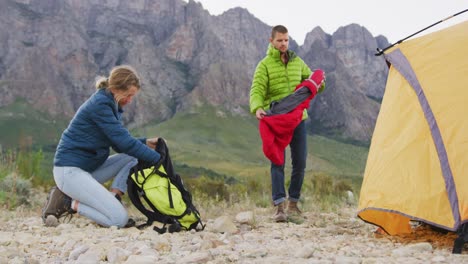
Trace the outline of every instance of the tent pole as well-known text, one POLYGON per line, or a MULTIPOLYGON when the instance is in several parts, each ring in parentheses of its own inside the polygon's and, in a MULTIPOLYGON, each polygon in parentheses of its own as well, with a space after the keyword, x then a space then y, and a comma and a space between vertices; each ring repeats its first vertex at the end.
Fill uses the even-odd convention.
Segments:
POLYGON ((396 45, 401 43, 409 38, 413 37, 413 36, 418 34, 436 25, 445 21, 461 14, 468 11, 468 9, 466 9, 462 11, 450 16, 435 23, 423 29, 418 31, 419 32, 414 33, 409 36, 398 41, 383 49, 377 48, 377 52, 375 55, 375 56, 379 56, 381 55, 387 50, 391 48, 396 45))

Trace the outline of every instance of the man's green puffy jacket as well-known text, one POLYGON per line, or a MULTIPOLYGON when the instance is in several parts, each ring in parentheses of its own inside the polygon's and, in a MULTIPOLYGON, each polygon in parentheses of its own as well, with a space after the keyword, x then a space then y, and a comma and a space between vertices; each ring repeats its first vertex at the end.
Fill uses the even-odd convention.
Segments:
POLYGON ((268 48, 266 57, 259 62, 255 71, 250 92, 250 109, 251 113, 255 113, 258 108, 269 109, 271 102, 278 101, 283 98, 294 92, 296 86, 309 77, 311 73, 310 69, 301 58, 292 51, 288 50, 289 60, 287 64, 284 64, 281 59, 279 50, 276 49, 270 44, 268 48))

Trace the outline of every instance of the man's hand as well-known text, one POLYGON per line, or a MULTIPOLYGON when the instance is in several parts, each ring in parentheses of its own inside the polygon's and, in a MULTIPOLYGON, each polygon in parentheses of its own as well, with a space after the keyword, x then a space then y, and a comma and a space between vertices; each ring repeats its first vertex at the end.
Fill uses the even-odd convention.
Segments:
POLYGON ((150 138, 146 140, 146 145, 152 149, 155 149, 157 144, 158 138, 156 137, 154 138, 150 138))
POLYGON ((315 84, 317 91, 317 93, 322 93, 325 88, 325 86, 326 76, 324 71, 320 69, 317 69, 313 71, 308 80, 315 84))
POLYGON ((261 108, 260 108, 256 110, 256 117, 259 121, 260 120, 266 115, 266 112, 261 108))

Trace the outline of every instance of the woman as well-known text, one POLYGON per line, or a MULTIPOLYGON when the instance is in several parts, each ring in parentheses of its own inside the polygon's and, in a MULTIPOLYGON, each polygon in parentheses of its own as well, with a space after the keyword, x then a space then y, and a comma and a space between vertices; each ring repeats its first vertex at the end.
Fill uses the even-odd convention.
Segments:
POLYGON ((105 227, 112 226, 123 227, 130 223, 126 210, 120 201, 127 188, 126 182, 130 169, 137 163, 138 159, 155 164, 160 159, 160 155, 154 150, 158 138, 144 139, 137 139, 131 136, 129 132, 122 124, 121 116, 123 107, 131 102, 140 89, 140 81, 134 69, 128 66, 117 66, 111 70, 109 78, 100 78, 96 83, 97 91, 84 103, 80 107, 61 137, 54 159, 53 175, 57 186, 52 188, 42 211, 42 217, 45 224, 50 225, 56 221, 45 221, 49 217, 61 218, 63 215, 77 212, 81 215, 85 216, 105 227), (102 184, 113 178, 110 193, 102 184), (109 156, 111 146, 118 154, 109 156))

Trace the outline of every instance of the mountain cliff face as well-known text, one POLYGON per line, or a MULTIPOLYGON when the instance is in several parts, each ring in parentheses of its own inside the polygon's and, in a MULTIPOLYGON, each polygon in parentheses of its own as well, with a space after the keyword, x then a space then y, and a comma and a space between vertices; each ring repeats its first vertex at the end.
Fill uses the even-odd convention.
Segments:
MULTIPOLYGON (((317 126, 319 131, 329 134, 338 134, 344 137, 361 141, 367 141, 371 137, 385 87, 387 72, 387 67, 383 58, 374 56, 378 43, 378 39, 374 38, 368 30, 355 24, 340 28, 332 35, 325 34, 322 29, 318 27, 311 31, 306 37, 304 44, 300 49, 300 54, 310 66, 324 69, 327 74, 327 89, 325 93, 314 100, 310 110, 312 126, 317 126)), ((384 44, 388 43, 384 37, 379 38, 384 44)))
MULTIPOLYGON (((113 66, 120 64, 129 64, 135 67, 140 74, 143 82, 142 90, 132 105, 127 108, 126 121, 131 127, 169 119, 178 111, 190 111, 197 105, 209 104, 231 113, 247 115, 251 79, 257 63, 265 54, 271 27, 256 18, 245 9, 234 8, 218 16, 212 16, 198 3, 191 1, 187 3, 181 0, 142 0, 134 1, 112 0, 103 1, 93 0, 0 0, 0 45, 0 107, 6 106, 21 98, 38 110, 46 111, 53 116, 71 117, 80 105, 94 90, 94 82, 97 75, 106 75, 113 66)), ((375 38, 363 27, 352 24, 339 29, 332 35, 325 34, 318 26, 307 35, 304 45, 300 47, 291 39, 290 48, 298 52, 311 68, 323 68, 327 73, 327 90, 314 100, 310 109, 312 126, 312 131, 340 136, 361 141, 369 141, 383 94, 387 70, 382 58, 373 56, 376 47, 388 42, 384 37, 375 38)))

